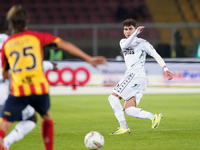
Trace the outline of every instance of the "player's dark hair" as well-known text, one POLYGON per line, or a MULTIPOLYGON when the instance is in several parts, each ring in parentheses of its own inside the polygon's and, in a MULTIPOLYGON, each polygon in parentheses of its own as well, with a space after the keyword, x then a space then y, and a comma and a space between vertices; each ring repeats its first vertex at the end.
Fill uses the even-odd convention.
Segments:
POLYGON ((12 35, 14 33, 22 32, 26 29, 28 20, 28 13, 22 5, 15 5, 11 7, 7 14, 7 19, 9 23, 9 27, 10 27, 12 31, 12 35))
POLYGON ((8 29, 8 23, 5 16, 1 15, 0 16, 0 33, 6 33, 6 32, 8 29))
POLYGON ((124 20, 122 24, 124 25, 122 26, 129 26, 134 25, 132 26, 136 27, 136 21, 133 19, 127 19, 125 20, 124 20))

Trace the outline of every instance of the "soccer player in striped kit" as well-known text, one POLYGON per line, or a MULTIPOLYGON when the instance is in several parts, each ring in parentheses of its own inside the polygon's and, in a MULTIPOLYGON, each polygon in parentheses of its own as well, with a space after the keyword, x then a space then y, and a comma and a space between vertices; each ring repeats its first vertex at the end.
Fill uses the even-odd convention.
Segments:
MULTIPOLYGON (((39 32, 27 30, 28 14, 24 7, 20 5, 15 5, 7 12, 7 19, 11 28, 11 35, 8 39, 4 44, 1 51, 2 64, 2 68, 3 74, 4 79, 8 78, 8 71, 5 69, 8 63, 11 71, 11 91, 1 113, 2 120, 0 123, 0 144, 3 145, 3 139, 6 133, 14 121, 18 121, 22 120, 22 111, 27 105, 31 105, 42 117, 42 136, 44 141, 45 149, 48 150, 53 150, 53 121, 50 113, 49 86, 44 74, 42 67, 43 56, 42 50, 43 46, 51 43, 55 43, 58 47, 88 62, 95 67, 99 64, 106 64, 106 60, 104 56, 99 56, 93 57, 85 53, 80 49, 71 43, 65 41, 60 38, 48 33, 39 32)), ((2 148, 0 147, 0 150, 4 149, 2 148)))
POLYGON ((153 57, 158 63, 164 71, 169 80, 171 80, 173 77, 172 73, 170 73, 164 61, 149 42, 141 38, 135 37, 140 33, 141 33, 145 26, 138 27, 136 30, 136 21, 132 19, 128 19, 123 21, 123 27, 124 34, 126 38, 120 40, 120 46, 124 56, 125 63, 127 67, 127 71, 126 71, 124 76, 115 87, 112 93, 108 98, 110 104, 118 121, 120 125, 117 131, 110 134, 110 135, 114 135, 130 133, 130 130, 125 119, 124 113, 127 115, 135 117, 140 118, 148 119, 152 121, 152 129, 156 129, 159 125, 160 121, 163 116, 161 113, 154 114, 146 111, 140 108, 136 107, 139 103, 147 87, 146 75, 144 66, 147 54, 153 57), (124 99, 124 109, 120 102, 121 99, 124 99))
MULTIPOLYGON (((3 139, 4 143, 4 149, 6 150, 15 142, 20 140, 24 138, 24 136, 34 129, 35 125, 36 127, 37 116, 36 116, 34 108, 29 105, 27 105, 27 107, 23 110, 22 111, 22 121, 16 124, 15 128, 3 139)), ((9 92, 9 79, 4 80, 3 78, 2 71, 1 67, 0 68, 0 112, 2 111, 3 107, 4 104, 7 99, 9 92)), ((4 42, 8 39, 8 23, 5 16, 1 15, 0 16, 0 52, 4 42)), ((56 70, 56 63, 48 61, 43 61, 43 70, 56 70)), ((1 66, 1 52, 0 54, 0 66, 1 66)))

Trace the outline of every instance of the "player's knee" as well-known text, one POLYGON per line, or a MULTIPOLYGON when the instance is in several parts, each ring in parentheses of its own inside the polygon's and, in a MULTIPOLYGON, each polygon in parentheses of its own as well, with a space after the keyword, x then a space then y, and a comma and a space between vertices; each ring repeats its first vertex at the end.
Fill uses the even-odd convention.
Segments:
POLYGON ((117 95, 115 95, 111 94, 110 96, 109 94, 108 100, 109 102, 114 101, 119 101, 120 99, 121 98, 117 95))
POLYGON ((130 107, 136 107, 136 98, 134 97, 130 99, 125 101, 124 110, 125 110, 130 107))
POLYGON ((31 115, 31 117, 26 120, 28 120, 32 121, 36 123, 37 121, 37 116, 35 112, 32 117, 31 115))
POLYGON ((0 125, 0 129, 4 131, 5 132, 7 132, 11 126, 12 124, 12 122, 8 121, 6 120, 8 119, 0 118, 0 123, 1 121, 0 125))
POLYGON ((46 114, 42 115, 42 119, 45 121, 46 120, 52 120, 49 109, 46 114))

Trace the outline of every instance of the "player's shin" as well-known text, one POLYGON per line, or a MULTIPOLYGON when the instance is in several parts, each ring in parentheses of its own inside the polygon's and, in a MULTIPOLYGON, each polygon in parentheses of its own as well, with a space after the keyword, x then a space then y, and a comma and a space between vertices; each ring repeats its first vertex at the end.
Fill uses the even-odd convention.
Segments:
POLYGON ((5 136, 5 131, 1 129, 0 130, 0 150, 4 150, 5 149, 6 150, 3 140, 3 139, 5 136))
POLYGON ((3 139, 5 136, 5 131, 1 129, 0 130, 0 144, 2 144, 3 140, 3 139))
POLYGON ((121 104, 119 98, 115 97, 117 96, 110 95, 108 98, 108 100, 113 110, 116 117, 119 122, 121 128, 126 129, 128 129, 128 126, 126 122, 123 109, 121 104))
POLYGON ((51 120, 45 120, 47 121, 43 121, 42 124, 42 135, 44 143, 46 150, 53 150, 53 131, 54 133, 53 125, 53 121, 51 120))
POLYGON ((144 109, 134 107, 134 106, 127 108, 124 112, 126 113, 124 114, 131 116, 144 119, 150 119, 155 115, 151 113, 143 110, 144 109))
POLYGON ((34 121, 26 120, 24 121, 20 121, 10 133, 5 137, 3 141, 4 141, 5 146, 8 148, 15 142, 19 141, 20 140, 31 131, 35 128, 36 124, 34 121))

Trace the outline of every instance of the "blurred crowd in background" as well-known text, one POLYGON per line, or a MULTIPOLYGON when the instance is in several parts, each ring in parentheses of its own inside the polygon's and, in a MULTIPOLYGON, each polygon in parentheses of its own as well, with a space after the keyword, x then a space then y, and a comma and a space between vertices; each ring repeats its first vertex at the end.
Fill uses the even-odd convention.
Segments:
MULTIPOLYGON (((132 18, 136 20, 138 24, 137 26, 142 25, 146 26, 145 31, 139 36, 149 41, 163 58, 200 58, 200 48, 199 44, 200 40, 200 26, 199 22, 200 18, 200 0, 117 0, 38 0, 0 0, 0 14, 6 15, 6 13, 13 4, 21 4, 26 7, 30 15, 30 29, 34 29, 40 31, 49 32, 57 35, 75 44, 89 54, 94 55, 102 55, 112 59, 116 58, 120 53, 119 40, 124 37, 122 25, 121 26, 122 21, 128 18, 132 18)), ((68 54, 62 50, 56 49, 55 45, 49 45, 44 48, 44 58, 52 60, 75 59, 75 57, 68 54), (51 49, 49 51, 45 49, 51 49)))

